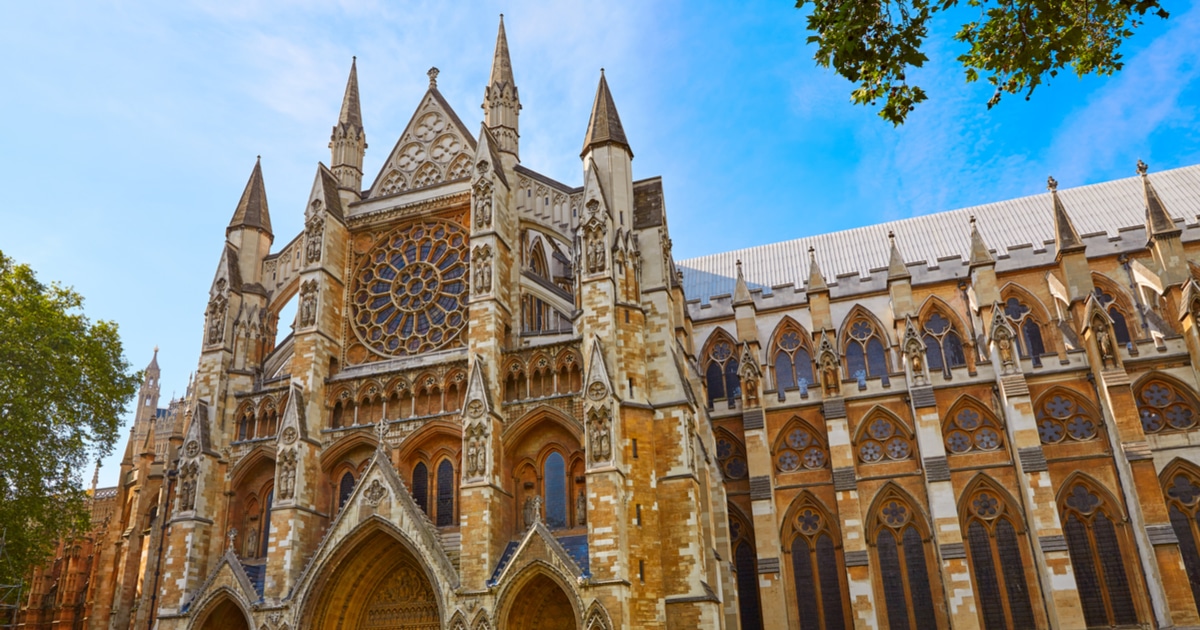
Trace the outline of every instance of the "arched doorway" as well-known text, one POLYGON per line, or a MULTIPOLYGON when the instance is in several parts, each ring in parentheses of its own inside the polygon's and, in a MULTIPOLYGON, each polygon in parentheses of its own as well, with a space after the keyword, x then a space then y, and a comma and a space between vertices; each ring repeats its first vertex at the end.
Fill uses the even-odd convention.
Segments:
POLYGON ((556 581, 544 573, 537 573, 517 589, 507 606, 508 610, 502 629, 507 630, 577 630, 576 612, 568 595, 556 581))
POLYGON ((209 604, 194 627, 199 630, 250 630, 245 614, 235 601, 227 595, 223 595, 216 601, 209 604))
POLYGON ((381 527, 360 536, 329 564, 316 589, 316 595, 308 606, 303 627, 319 630, 440 630, 441 618, 435 589, 419 560, 395 535, 381 527))

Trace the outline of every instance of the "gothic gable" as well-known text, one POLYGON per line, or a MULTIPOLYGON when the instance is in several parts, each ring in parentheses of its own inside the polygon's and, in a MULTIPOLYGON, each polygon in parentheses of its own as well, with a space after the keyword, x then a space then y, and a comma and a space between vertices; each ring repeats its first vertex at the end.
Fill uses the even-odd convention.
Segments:
POLYGON ((369 198, 385 196, 467 178, 471 175, 476 147, 475 139, 435 87, 431 86, 386 161, 370 190, 369 198))

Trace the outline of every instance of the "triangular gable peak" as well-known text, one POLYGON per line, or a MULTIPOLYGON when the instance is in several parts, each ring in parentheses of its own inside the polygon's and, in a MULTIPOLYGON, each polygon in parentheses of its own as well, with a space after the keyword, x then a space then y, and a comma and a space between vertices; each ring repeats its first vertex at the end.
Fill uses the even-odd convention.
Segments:
POLYGON ((344 213, 338 191, 338 186, 336 177, 331 170, 322 163, 318 163, 318 167, 310 193, 305 215, 307 222, 324 210, 324 212, 340 221, 344 222, 344 213))
POLYGON ((210 299, 225 298, 227 291, 241 292, 242 285, 238 260, 238 252, 231 244, 227 242, 217 267, 210 290, 210 299))
POLYGON ((469 178, 473 168, 473 159, 477 146, 474 138, 439 92, 435 85, 431 85, 403 133, 385 162, 370 191, 370 199, 427 187, 446 182, 469 178))
POLYGON ((487 389, 486 383, 484 378, 482 361, 478 356, 472 359, 464 401, 464 408, 468 416, 472 418, 479 418, 491 413, 493 409, 492 401, 487 389))
POLYGON ((739 374, 740 378, 744 380, 751 378, 761 378, 762 372, 759 362, 754 352, 749 343, 743 343, 740 359, 739 374))
POLYGON ((544 523, 538 518, 529 529, 515 552, 493 583, 504 584, 529 566, 539 563, 552 569, 568 580, 569 583, 588 577, 544 523))
POLYGON ((493 171, 497 178, 505 187, 509 187, 497 146, 497 141, 494 136, 483 122, 481 126, 475 151, 475 168, 474 175, 476 179, 482 178, 493 171))
POLYGON ((201 453, 217 456, 217 453, 213 450, 210 439, 211 431, 209 424, 209 411, 207 403, 202 400, 198 400, 195 405, 187 431, 184 443, 184 456, 188 458, 195 458, 201 453))
POLYGON ((599 400, 611 392, 615 395, 604 359, 604 354, 601 342, 597 336, 593 336, 588 366, 588 371, 585 381, 585 390, 588 396, 594 400, 599 400))
POLYGON ((458 574, 445 551, 435 527, 426 514, 416 504, 385 452, 376 450, 352 493, 331 524, 327 533, 303 570, 294 592, 294 601, 303 601, 313 589, 319 587, 321 576, 327 574, 331 562, 337 563, 342 542, 354 537, 364 527, 383 527, 403 540, 430 573, 433 580, 434 590, 442 600, 442 610, 451 610, 448 599, 459 585, 458 574))
POLYGON ((595 162, 589 158, 587 164, 584 181, 583 203, 588 219, 606 220, 611 218, 611 214, 607 200, 607 193, 603 188, 595 162))
POLYGON ((278 435, 278 444, 283 445, 291 445, 299 439, 319 445, 310 438, 307 430, 302 389, 298 384, 293 384, 290 391, 282 418, 278 435))
POLYGON ((222 590, 227 590, 232 594, 239 595, 243 605, 249 606, 260 600, 261 596, 254 587, 232 547, 227 546, 225 553, 220 558, 217 564, 189 602, 199 605, 190 605, 186 607, 191 610, 204 610, 215 594, 222 590))

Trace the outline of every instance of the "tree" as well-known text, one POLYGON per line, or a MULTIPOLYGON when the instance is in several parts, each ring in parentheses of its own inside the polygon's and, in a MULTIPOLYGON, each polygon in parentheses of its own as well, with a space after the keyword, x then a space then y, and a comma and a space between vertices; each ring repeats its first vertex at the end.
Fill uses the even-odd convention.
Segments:
MULTIPOLYGON (((948 19, 969 14, 969 18, 952 37, 968 49, 956 59, 966 68, 966 81, 975 83, 983 73, 995 89, 987 105, 990 110, 1006 94, 1025 92, 1026 101, 1036 88, 1069 66, 1079 77, 1089 74, 1110 75, 1124 67, 1119 47, 1143 23, 1148 14, 1166 19, 1168 15, 1157 0, 966 0, 964 9, 948 19)), ((923 89, 907 80, 908 70, 922 67, 928 57, 921 51, 934 16, 959 7, 959 0, 797 0, 797 9, 812 4, 807 26, 814 34, 807 41, 818 45, 815 61, 858 85, 851 93, 852 102, 861 105, 883 103, 878 115, 900 126, 917 104, 928 98, 923 89)))
POLYGON ((59 538, 87 532, 89 515, 82 475, 96 459, 110 453, 117 438, 120 419, 140 380, 124 358, 115 322, 91 321, 82 313, 83 298, 70 288, 40 283, 28 265, 17 265, 0 251, 0 527, 6 531, 9 566, 0 566, 0 583, 13 583, 45 560, 59 538))

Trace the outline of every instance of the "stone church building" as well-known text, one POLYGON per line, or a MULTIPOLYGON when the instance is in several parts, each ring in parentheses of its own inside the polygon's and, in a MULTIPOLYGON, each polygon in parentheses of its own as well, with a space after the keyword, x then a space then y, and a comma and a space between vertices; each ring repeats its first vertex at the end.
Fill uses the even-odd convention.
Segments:
POLYGON ((379 173, 363 179, 366 138, 354 65, 330 142, 330 164, 317 164, 302 233, 274 239, 262 167, 256 164, 216 253, 197 370, 185 396, 158 409, 158 363, 150 363, 117 487, 94 489, 96 529, 36 574, 22 615, 25 628, 591 630, 622 628, 827 629, 1200 627, 1200 265, 1200 166, 1152 173, 1141 162, 1131 178, 1039 195, 683 261, 673 259, 661 178, 634 178, 631 147, 603 73, 582 144, 579 185, 560 183, 520 163, 520 99, 501 23, 479 129, 466 126, 437 90, 437 71, 379 173), (292 332, 276 344, 280 312, 296 303, 292 332))

